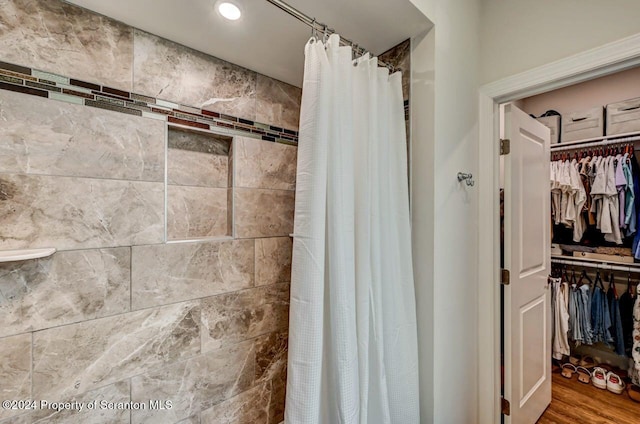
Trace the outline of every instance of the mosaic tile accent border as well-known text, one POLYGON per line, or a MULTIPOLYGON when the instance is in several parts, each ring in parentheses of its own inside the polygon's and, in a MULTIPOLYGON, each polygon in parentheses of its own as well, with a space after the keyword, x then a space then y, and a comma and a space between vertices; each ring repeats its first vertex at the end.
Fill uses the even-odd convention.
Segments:
POLYGON ((220 134, 241 135, 273 142, 296 145, 298 141, 298 131, 291 130, 215 112, 183 105, 139 94, 87 82, 0 61, 0 89, 8 90, 76 104, 99 108, 163 121, 189 127, 213 131, 220 134))

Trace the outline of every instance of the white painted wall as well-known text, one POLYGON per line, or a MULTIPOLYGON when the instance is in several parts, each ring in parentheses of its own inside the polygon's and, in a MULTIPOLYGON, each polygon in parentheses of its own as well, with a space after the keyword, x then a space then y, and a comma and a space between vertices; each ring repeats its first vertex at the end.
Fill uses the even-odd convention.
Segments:
POLYGON ((412 120, 421 120, 430 115, 422 113, 425 107, 417 104, 421 95, 428 97, 430 88, 433 92, 434 121, 431 132, 423 126, 424 135, 414 130, 412 138, 412 175, 414 256, 421 360, 421 422, 442 424, 473 423, 478 421, 477 380, 478 371, 477 354, 477 250, 478 246, 477 227, 478 198, 476 189, 459 184, 456 177, 458 171, 476 173, 478 136, 478 66, 479 0, 410 0, 436 25, 422 45, 434 49, 434 70, 414 59, 418 46, 413 46, 412 66, 415 77, 422 73, 426 82, 433 75, 434 84, 412 84, 412 120))
POLYGON ((411 151, 411 202, 414 263, 415 286, 417 307, 420 386, 422 422, 432 422, 434 393, 433 381, 434 359, 433 345, 434 337, 433 276, 434 254, 434 230, 435 226, 434 209, 435 176, 434 161, 435 135, 434 126, 435 42, 435 29, 412 38, 411 43, 411 151))
POLYGON ((481 0, 481 43, 480 80, 483 84, 503 78, 640 32, 640 1, 636 0, 535 0, 481 0))

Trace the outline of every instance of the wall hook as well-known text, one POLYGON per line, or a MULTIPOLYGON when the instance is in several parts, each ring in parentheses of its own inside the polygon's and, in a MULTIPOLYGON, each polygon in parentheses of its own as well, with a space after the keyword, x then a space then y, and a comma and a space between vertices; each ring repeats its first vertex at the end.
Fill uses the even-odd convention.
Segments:
POLYGON ((458 172, 457 177, 459 182, 464 181, 466 181, 465 182, 467 186, 474 186, 475 183, 473 179, 473 174, 469 173, 458 172))

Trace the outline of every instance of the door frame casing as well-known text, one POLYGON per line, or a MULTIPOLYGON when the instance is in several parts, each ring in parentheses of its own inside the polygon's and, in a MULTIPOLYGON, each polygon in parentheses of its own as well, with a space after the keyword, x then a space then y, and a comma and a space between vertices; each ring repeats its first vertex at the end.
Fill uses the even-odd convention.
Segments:
POLYGON ((500 391, 501 374, 500 363, 500 294, 499 278, 500 256, 499 152, 500 129, 499 124, 499 104, 527 97, 640 66, 640 33, 533 69, 480 87, 479 92, 479 128, 478 183, 479 196, 478 209, 478 366, 478 423, 483 424, 499 423, 501 414, 500 391))

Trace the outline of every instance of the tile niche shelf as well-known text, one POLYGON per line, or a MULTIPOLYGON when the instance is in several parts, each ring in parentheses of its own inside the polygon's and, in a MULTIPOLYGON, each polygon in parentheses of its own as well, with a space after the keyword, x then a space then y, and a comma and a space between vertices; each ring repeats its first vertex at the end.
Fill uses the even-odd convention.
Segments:
POLYGON ((56 252, 56 248, 39 248, 37 249, 28 249, 16 250, 0 251, 0 263, 5 262, 11 262, 28 260, 42 258, 47 257, 52 255, 56 252))

